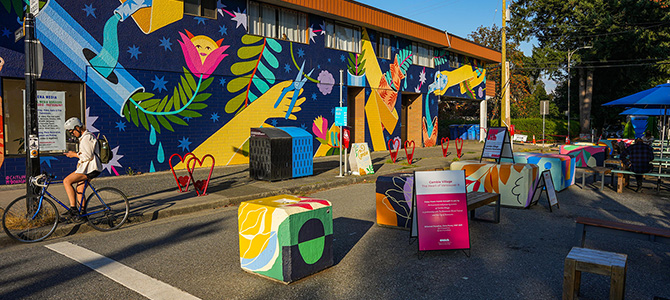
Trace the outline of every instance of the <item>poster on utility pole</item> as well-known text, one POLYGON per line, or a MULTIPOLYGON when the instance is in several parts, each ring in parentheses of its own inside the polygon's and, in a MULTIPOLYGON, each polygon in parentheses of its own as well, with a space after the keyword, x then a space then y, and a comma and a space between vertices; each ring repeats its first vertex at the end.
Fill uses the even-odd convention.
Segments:
POLYGON ((64 151, 66 147, 64 124, 65 120, 65 91, 48 91, 38 90, 36 96, 37 104, 38 122, 39 148, 41 152, 58 151, 64 151))

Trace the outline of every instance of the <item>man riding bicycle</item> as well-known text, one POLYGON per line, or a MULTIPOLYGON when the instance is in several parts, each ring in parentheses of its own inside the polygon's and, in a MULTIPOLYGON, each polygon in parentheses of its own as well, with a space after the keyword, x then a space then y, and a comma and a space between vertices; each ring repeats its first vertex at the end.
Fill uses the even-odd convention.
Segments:
POLYGON ((79 152, 69 151, 64 153, 68 158, 79 158, 76 170, 63 179, 63 184, 69 200, 71 209, 64 214, 75 219, 82 219, 77 215, 76 202, 76 196, 73 184, 77 183, 77 194, 83 193, 84 186, 83 182, 97 177, 102 172, 102 165, 98 148, 97 140, 93 134, 86 130, 80 119, 73 117, 64 122, 64 127, 66 132, 79 139, 79 152))

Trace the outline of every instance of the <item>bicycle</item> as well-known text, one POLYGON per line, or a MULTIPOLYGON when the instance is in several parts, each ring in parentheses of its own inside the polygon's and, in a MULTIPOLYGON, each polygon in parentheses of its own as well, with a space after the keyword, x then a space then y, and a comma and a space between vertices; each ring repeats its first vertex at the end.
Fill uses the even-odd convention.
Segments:
MULTIPOLYGON (((55 231, 58 224, 61 220, 57 207, 53 201, 55 201, 69 211, 70 207, 60 201, 52 194, 48 192, 48 187, 52 184, 62 183, 62 181, 52 181, 56 178, 48 174, 42 174, 29 179, 33 186, 41 188, 37 201, 31 204, 24 195, 12 201, 6 208, 3 214, 2 223, 3 228, 7 235, 17 241, 26 243, 42 241, 47 238, 55 231)), ((80 200, 77 204, 77 211, 80 217, 85 218, 88 224, 95 229, 101 231, 108 231, 117 229, 126 222, 129 214, 129 203, 125 194, 116 188, 104 187, 96 190, 87 179, 84 183, 84 189, 80 200), (90 186, 92 192, 85 200, 86 190, 90 186)))

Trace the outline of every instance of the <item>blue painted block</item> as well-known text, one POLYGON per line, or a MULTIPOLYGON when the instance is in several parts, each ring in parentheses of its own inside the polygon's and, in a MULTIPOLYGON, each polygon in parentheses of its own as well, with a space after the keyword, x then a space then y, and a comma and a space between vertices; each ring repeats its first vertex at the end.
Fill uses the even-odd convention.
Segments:
POLYGON ((312 157, 313 150, 312 135, 303 129, 296 127, 278 127, 278 129, 282 130, 291 136, 292 140, 292 178, 299 177, 308 176, 313 174, 313 155, 312 157))

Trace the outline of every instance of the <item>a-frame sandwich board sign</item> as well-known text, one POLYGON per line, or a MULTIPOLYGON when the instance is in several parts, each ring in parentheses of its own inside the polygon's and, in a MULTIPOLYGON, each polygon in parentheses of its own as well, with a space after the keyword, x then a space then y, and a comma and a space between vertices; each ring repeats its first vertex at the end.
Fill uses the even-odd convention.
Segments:
POLYGON ((410 239, 416 238, 420 258, 422 252, 440 250, 470 250, 469 224, 467 206, 467 195, 464 170, 456 170, 452 171, 415 171, 414 176, 412 223, 410 231, 410 239))
POLYGON ((546 194, 549 204, 549 209, 551 213, 554 205, 560 208, 558 201, 556 192, 553 184, 552 177, 550 170, 544 170, 534 184, 532 196, 531 196, 527 207, 538 203, 543 190, 545 190, 546 194))
POLYGON ((507 127, 492 127, 488 129, 486 138, 480 161, 484 158, 495 159, 498 164, 502 158, 507 158, 512 159, 512 162, 514 162, 514 158, 512 149, 511 145, 511 141, 507 127))

